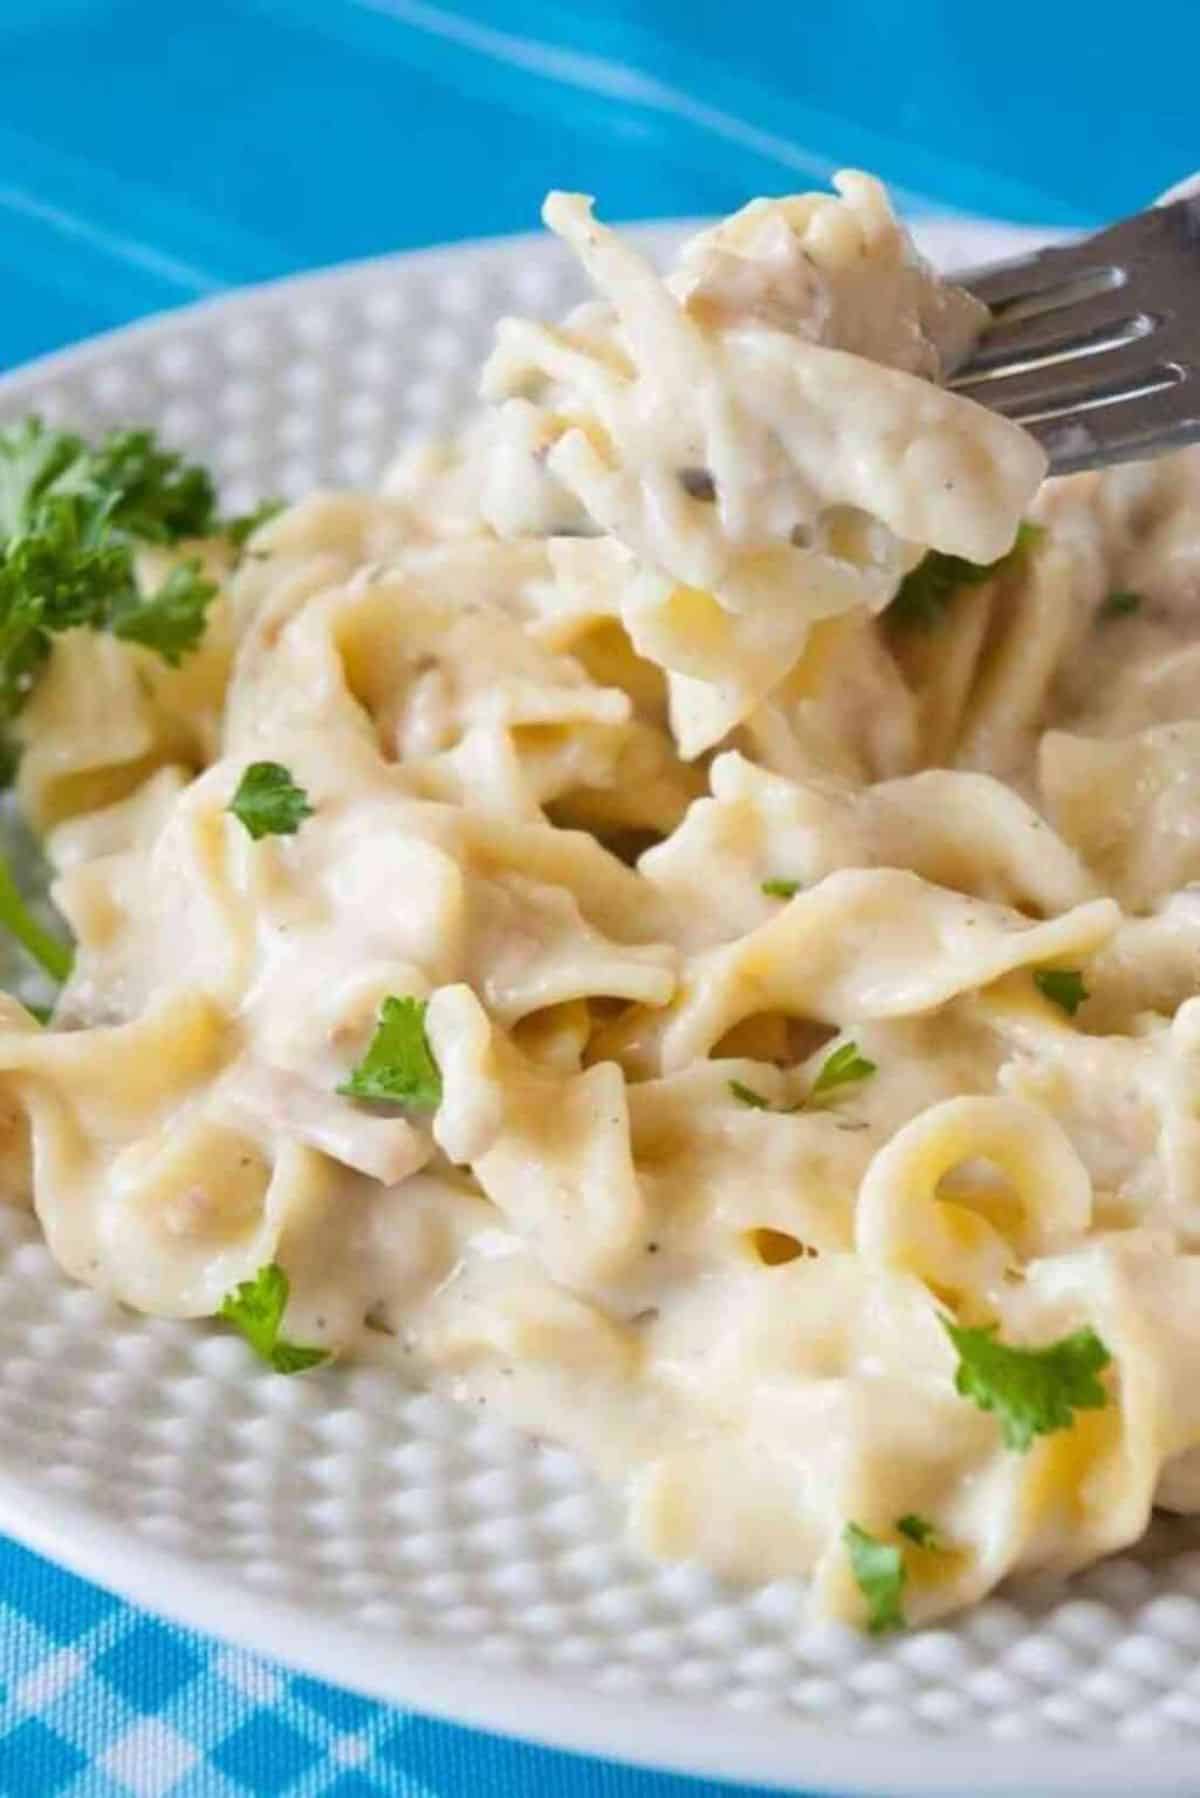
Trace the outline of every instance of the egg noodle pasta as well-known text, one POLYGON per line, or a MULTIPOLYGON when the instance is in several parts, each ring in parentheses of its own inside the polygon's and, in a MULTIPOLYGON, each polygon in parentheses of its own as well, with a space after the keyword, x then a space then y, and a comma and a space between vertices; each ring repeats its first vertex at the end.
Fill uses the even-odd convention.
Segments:
POLYGON ((4 1190, 34 1210, 65 1272, 145 1312, 235 1326, 281 1376, 352 1356, 395 1365, 575 1449, 624 1492, 636 1540, 741 1581, 807 1574, 816 1606, 877 1632, 953 1612, 1019 1569, 1071 1570, 1138 1538, 1154 1504, 1200 1510, 1200 651, 1190 618, 1200 573, 1198 456, 1045 483, 1043 452, 1023 431, 944 386, 987 322, 983 307, 922 263, 873 179, 845 173, 830 194, 758 202, 691 241, 665 279, 574 195, 552 194, 545 217, 582 263, 596 294, 561 323, 504 320, 483 374, 481 412, 453 441, 404 450, 378 494, 315 494, 267 519, 226 523, 135 434, 118 453, 58 448, 34 427, 0 442, 24 501, 0 517, 0 606, 14 636, 0 646, 20 808, 43 837, 75 957, 45 1027, 15 998, 0 998, 4 1190), (37 585, 43 555, 73 577, 37 585))

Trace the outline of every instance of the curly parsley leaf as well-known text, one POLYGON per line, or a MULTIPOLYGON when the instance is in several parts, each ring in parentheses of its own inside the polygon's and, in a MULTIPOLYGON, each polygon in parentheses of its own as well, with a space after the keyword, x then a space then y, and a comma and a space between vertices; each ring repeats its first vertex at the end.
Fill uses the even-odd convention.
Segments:
POLYGON ((846 1042, 833 1051, 821 1065, 805 1103, 811 1103, 844 1086, 865 1080, 877 1072, 877 1065, 862 1055, 854 1042, 846 1042))
POLYGON ((992 564, 978 564, 961 557, 932 550, 904 577, 884 615, 895 625, 929 630, 943 622, 951 597, 961 588, 981 584, 1007 571, 1028 555, 1044 534, 1044 527, 1024 520, 1019 526, 1012 548, 992 564))
POLYGON ((237 550, 242 550, 253 534, 285 509, 286 504, 284 500, 276 498, 262 501, 251 512, 226 519, 222 526, 223 533, 237 550))
POLYGON ((106 631, 155 651, 172 667, 200 643, 216 588, 193 559, 172 570, 155 593, 142 593, 136 576, 135 553, 139 543, 171 544, 224 531, 237 547, 278 507, 275 501, 242 518, 221 523, 212 480, 205 469, 160 446, 150 430, 117 430, 92 447, 75 434, 50 430, 34 417, 0 430, 0 719, 19 712, 50 652, 53 635, 79 626, 106 631))
POLYGON ((1097 611, 1097 617, 1100 622, 1107 622, 1118 618, 1132 615, 1139 611, 1143 603, 1142 595, 1132 590, 1114 590, 1107 595, 1101 603, 1097 611))
POLYGON ((149 431, 114 432, 95 449, 73 434, 47 430, 35 417, 0 431, 0 718, 18 714, 48 657, 53 635, 79 626, 108 631, 156 650, 173 666, 201 639, 207 606, 217 591, 192 562, 172 571, 157 592, 146 596, 139 591, 134 562, 137 542, 169 543, 217 529, 214 491, 207 472, 158 447, 149 431))
POLYGON ((1067 1015, 1073 1017, 1089 994, 1079 969, 1034 969, 1032 977, 1038 990, 1050 1001, 1061 1008, 1067 1015))
POLYGON ((258 840, 270 834, 293 835, 306 817, 313 815, 313 808, 304 789, 294 783, 288 769, 279 763, 262 761, 247 765, 227 810, 238 818, 253 839, 258 840))
POLYGON ((902 1603, 906 1574, 903 1552, 898 1546, 883 1542, 851 1521, 844 1527, 843 1540, 853 1577, 867 1605, 867 1625, 870 1634, 879 1635, 906 1627, 902 1603))
MULTIPOLYGON (((22 708, 50 651, 50 635, 43 625, 41 608, 36 598, 24 593, 10 591, 2 564, 0 564, 0 716, 11 720, 22 708)), ((6 742, 4 751, 5 763, 15 773, 15 759, 19 748, 6 742)))
POLYGON ((45 628, 56 631, 82 624, 103 623, 110 594, 132 578, 128 547, 111 535, 107 500, 92 494, 55 494, 40 503, 32 529, 3 541, 0 571, 7 597, 36 601, 45 628))
MULTIPOLYGON (((877 1071, 877 1065, 862 1055, 854 1042, 848 1042, 841 1045, 828 1056, 819 1070, 808 1094, 798 1102, 781 1109, 791 1113, 801 1112, 813 1105, 819 1105, 831 1094, 846 1086, 867 1079, 877 1071)), ((771 1109, 769 1101, 754 1089, 737 1080, 727 1081, 731 1094, 744 1105, 762 1109, 771 1109)))
POLYGON ((110 610, 110 626, 115 637, 155 650, 170 667, 179 667, 185 654, 195 649, 205 634, 207 609, 218 592, 216 584, 202 575, 199 561, 189 560, 173 568, 156 591, 144 597, 133 587, 114 597, 110 610))
POLYGON ((1112 1363, 1109 1350, 1089 1325, 1040 1350, 1016 1347, 997 1341, 997 1326, 959 1327, 943 1317, 943 1324, 960 1358, 955 1377, 955 1391, 998 1417, 1005 1446, 1026 1453, 1035 1437, 1071 1428, 1077 1410, 1105 1408, 1109 1395, 1097 1376, 1112 1363))
POLYGON ((895 1526, 898 1532, 919 1547, 937 1552, 941 1547, 941 1540, 936 1527, 931 1521, 916 1513, 907 1513, 898 1519, 895 1526))
POLYGON ((43 502, 38 515, 38 534, 15 537, 0 543, 0 716, 12 717, 22 708, 50 651, 51 634, 81 625, 104 628, 110 595, 132 580, 127 549, 106 542, 103 504, 79 495, 59 495, 43 502))
POLYGON ((405 1104, 417 1109, 436 1110, 442 1099, 442 1079, 425 1034, 426 1003, 412 998, 387 996, 380 1007, 375 1033, 363 1059, 337 1091, 361 1099, 405 1104))
POLYGON ((70 434, 46 431, 37 417, 30 417, 17 424, 0 430, 0 541, 26 534, 39 504, 87 451, 82 440, 70 434))
POLYGON ((802 889, 802 881, 782 878, 771 878, 761 882, 760 889, 763 894, 769 897, 776 897, 784 899, 789 899, 802 889))
POLYGON ((0 431, 0 539, 39 534, 40 512, 45 503, 56 498, 78 498, 103 508, 109 528, 139 540, 162 543, 211 534, 219 528, 214 487, 206 470, 159 446, 149 429, 112 432, 94 448, 77 435, 48 429, 38 418, 32 417, 0 431))
POLYGON ((134 429, 112 432, 95 450, 85 451, 79 461, 77 477, 83 486, 109 498, 109 519, 114 528, 143 541, 165 543, 215 534, 220 528, 215 489, 207 469, 185 461, 179 453, 162 449, 149 429, 134 429))
POLYGON ((293 1344, 286 1341, 276 1341, 269 1358, 271 1366, 278 1374, 289 1375, 306 1371, 321 1364, 330 1358, 329 1351, 293 1344))
POLYGON ((317 1366, 329 1358, 329 1351, 293 1344, 282 1339, 280 1333, 290 1291, 287 1275, 279 1264, 269 1263, 260 1268, 254 1279, 240 1283, 222 1302, 218 1315, 237 1329, 261 1358, 280 1374, 292 1374, 317 1366))
POLYGON ((16 884, 6 861, 0 856, 0 925, 10 933, 26 952, 55 982, 62 983, 70 975, 73 961, 73 949, 44 928, 30 910, 16 884))

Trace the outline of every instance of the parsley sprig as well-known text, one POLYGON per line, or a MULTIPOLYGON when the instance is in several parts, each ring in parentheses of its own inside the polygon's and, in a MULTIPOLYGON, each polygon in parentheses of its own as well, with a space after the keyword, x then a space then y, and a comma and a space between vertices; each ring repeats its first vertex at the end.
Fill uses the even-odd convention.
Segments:
POLYGON ((884 616, 894 625, 929 630, 943 622, 952 596, 962 588, 982 584, 1007 571, 1027 556, 1044 535, 1044 527, 1025 520, 1019 526, 1013 546, 1006 554, 990 564, 977 564, 965 558, 932 550, 904 577, 884 616))
POLYGON ((296 832, 305 818, 314 814, 305 789, 295 784, 288 769, 280 763, 260 760, 247 766, 227 809, 239 820, 255 841, 269 835, 290 835, 296 832))
POLYGON ((1067 1015, 1073 1017, 1081 1005, 1090 995, 1079 970, 1047 968, 1033 970, 1034 983, 1043 996, 1063 1010, 1067 1015))
POLYGON ((6 861, 0 856, 0 923, 52 980, 61 984, 69 977, 73 961, 72 947, 45 929, 33 914, 16 885, 6 861))
POLYGON ((285 509, 285 502, 276 497, 261 502, 248 513, 226 520, 222 528, 223 533, 237 550, 242 550, 250 538, 263 526, 285 509))
MULTIPOLYGON (((833 1093, 846 1086, 863 1081, 877 1072, 877 1064, 863 1056, 854 1042, 848 1041, 832 1051, 822 1064, 808 1093, 799 1103, 785 1109, 795 1112, 820 1104, 833 1093)), ((769 1102, 763 1095, 739 1080, 731 1079, 727 1083, 731 1095, 745 1106, 757 1109, 771 1109, 769 1102)))
POLYGON ((906 1513, 897 1520, 896 1527, 897 1531, 919 1547, 935 1552, 941 1549, 941 1538, 935 1525, 928 1519, 917 1513, 906 1513))
POLYGON ((218 1315, 238 1329, 258 1355, 278 1373, 293 1374, 315 1367, 330 1358, 327 1350, 294 1344, 281 1337, 281 1327, 290 1292, 288 1277, 277 1263, 268 1263, 261 1268, 253 1279, 240 1283, 222 1302, 218 1315))
MULTIPOLYGON (((137 581, 135 559, 139 544, 171 544, 224 531, 237 545, 267 516, 264 508, 244 519, 220 521, 213 481, 205 469, 160 446, 149 429, 115 431, 93 446, 74 433, 49 429, 36 416, 0 429, 0 784, 8 785, 16 770, 18 752, 2 730, 24 707, 60 633, 84 626, 155 651, 172 668, 200 643, 217 588, 193 558, 173 567, 156 589, 146 594, 137 581)), ((7 868, 0 861, 0 923, 56 981, 67 978, 72 950, 47 932, 30 913, 7 868)))
POLYGON ((94 449, 76 434, 47 429, 37 417, 0 431, 0 536, 6 539, 29 534, 41 504, 67 495, 103 502, 109 524, 116 530, 144 541, 165 543, 212 534, 219 528, 215 491, 209 474, 200 466, 186 463, 179 454, 161 449, 150 430, 114 431, 94 449))
POLYGON ((1142 595, 1135 591, 1126 589, 1118 589, 1109 592, 1101 602, 1097 611, 1097 618, 1101 623, 1136 614, 1140 609, 1143 603, 1142 595))
POLYGON ((159 587, 146 596, 138 592, 134 585, 123 584, 108 597, 107 618, 95 624, 95 628, 108 628, 120 640, 137 643, 156 652, 171 668, 179 667, 184 657, 198 647, 206 627, 207 609, 217 593, 217 585, 200 574, 200 563, 191 559, 171 569, 159 587))
POLYGON ((862 1055, 854 1042, 848 1041, 831 1052, 819 1070, 805 1102, 809 1104, 823 1100, 831 1093, 845 1086, 863 1081, 877 1072, 877 1064, 862 1055))
POLYGON ((14 717, 26 701, 57 634, 79 626, 105 631, 153 650, 173 667, 200 643, 217 589, 194 558, 177 565, 154 592, 143 593, 135 575, 135 557, 138 544, 168 544, 221 533, 238 546, 279 507, 274 501, 241 518, 221 520, 212 479, 205 469, 160 446, 149 429, 115 431, 93 446, 74 433, 50 430, 36 416, 0 430, 0 721, 14 717))
POLYGON ((337 1091, 347 1096, 363 1100, 400 1103, 419 1110, 436 1110, 442 1099, 442 1077, 427 1040, 424 1022, 428 1004, 409 997, 387 996, 380 1007, 375 1033, 364 1057, 337 1091))
MULTIPOLYGON (((844 1528, 842 1538, 852 1573, 867 1605, 867 1627, 871 1634, 877 1635, 908 1627, 902 1603, 908 1572, 903 1546, 880 1539, 851 1521, 844 1528)), ((895 1521, 895 1531, 916 1546, 936 1555, 945 1551, 937 1526, 918 1513, 907 1513, 895 1521)))
POLYGON ((727 1082, 730 1094, 742 1104, 748 1107, 758 1109, 770 1109, 769 1101, 754 1089, 739 1080, 732 1079, 727 1082))
POLYGON ((215 492, 207 471, 158 446, 151 431, 115 431, 94 448, 72 433, 52 431, 30 418, 0 432, 0 719, 14 718, 26 701, 57 634, 79 626, 106 631, 154 649, 173 666, 199 642, 216 588, 193 559, 173 569, 155 593, 140 591, 134 565, 138 543, 169 544, 218 529, 215 492))
POLYGON ((903 1552, 899 1546, 882 1541, 857 1524, 850 1522, 845 1525, 843 1539, 852 1574, 867 1605, 867 1627, 872 1636, 906 1628, 902 1599, 907 1576, 903 1552))
POLYGON ((1017 1347, 998 1341, 997 1326, 964 1327, 943 1318, 943 1325, 959 1356, 955 1379, 956 1392, 998 1417, 1005 1446, 1026 1453, 1036 1437, 1071 1428, 1076 1411, 1105 1408, 1109 1396, 1098 1375, 1112 1363, 1109 1350, 1089 1325, 1041 1349, 1017 1347))

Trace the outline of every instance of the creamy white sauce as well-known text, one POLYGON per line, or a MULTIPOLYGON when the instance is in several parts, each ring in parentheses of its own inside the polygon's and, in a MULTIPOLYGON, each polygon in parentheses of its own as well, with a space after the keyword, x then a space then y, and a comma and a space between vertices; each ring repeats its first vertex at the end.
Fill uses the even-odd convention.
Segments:
POLYGON ((931 1519, 943 1547, 907 1552, 906 1613, 917 1622, 973 1601, 1014 1568, 1078 1566, 1139 1536, 1153 1500, 1196 1506, 1200 1447, 1200 827, 1200 466, 1195 457, 1039 487, 1043 457, 1019 430, 933 385, 970 348, 980 310, 920 264, 873 182, 847 175, 841 196, 756 203, 691 246, 665 284, 569 195, 547 207, 601 294, 559 328, 508 321, 484 377, 487 409, 458 442, 405 456, 383 496, 315 495, 268 525, 228 584, 202 651, 173 672, 140 649, 78 632, 61 641, 22 719, 21 799, 47 838, 79 957, 49 1032, 5 1002, 0 1031, 6 1186, 33 1203, 66 1271, 152 1313, 204 1317, 272 1260, 288 1272, 288 1339, 404 1365, 575 1448, 626 1491, 638 1541, 744 1579, 806 1571, 825 1609, 865 1618, 842 1535, 850 1521, 892 1543, 907 1512, 931 1519), (1018 1454, 956 1384, 943 1310, 1031 1346, 1090 1325, 1111 1352, 1105 1403, 1018 1454), (340 1092, 388 995, 419 998, 444 1091, 436 1114, 363 1104, 340 1092), (1045 534, 998 579, 960 589, 928 632, 879 616, 928 548, 992 562, 1031 510, 1045 534), (247 764, 284 763, 314 808, 295 834, 252 841, 226 808, 247 764), (806 1103, 832 1049, 853 1043, 875 1072, 806 1103), (1080 970, 1090 996, 1070 1018, 1034 984, 1043 967, 1080 970), (1116 589, 1138 591, 1135 614, 1106 615, 1116 589))

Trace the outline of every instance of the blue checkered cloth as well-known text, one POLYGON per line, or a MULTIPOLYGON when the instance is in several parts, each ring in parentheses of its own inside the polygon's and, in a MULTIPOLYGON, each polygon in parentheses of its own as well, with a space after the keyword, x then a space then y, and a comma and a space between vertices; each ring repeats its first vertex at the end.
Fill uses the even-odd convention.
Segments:
POLYGON ((729 1798, 729 1787, 640 1772, 477 1734, 403 1712, 274 1666, 250 1654, 158 1620, 0 1538, 0 1792, 4 1798, 285 1798, 499 1798, 506 1794, 614 1798, 729 1798))

